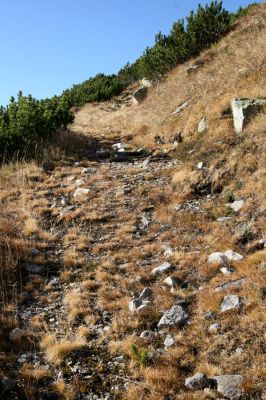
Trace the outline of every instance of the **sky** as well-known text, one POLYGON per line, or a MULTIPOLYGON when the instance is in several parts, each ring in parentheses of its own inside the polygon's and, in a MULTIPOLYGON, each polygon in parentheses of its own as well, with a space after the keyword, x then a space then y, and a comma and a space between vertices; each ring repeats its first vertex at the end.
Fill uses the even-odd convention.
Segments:
MULTIPOLYGON (((164 34, 168 34, 175 20, 186 17, 192 9, 196 9, 199 2, 205 5, 206 1, 192 0, 63 0, 0 0, 0 104, 6 105, 12 95, 16 95, 21 89, 25 95, 31 94, 37 98, 44 98, 59 94, 76 83, 80 83, 100 72, 108 74, 115 73, 128 62, 134 62, 136 58, 140 56, 146 47, 153 45, 155 34, 160 31, 164 34)), ((247 6, 252 0, 226 0, 222 3, 227 10, 234 11, 240 6, 247 6)))

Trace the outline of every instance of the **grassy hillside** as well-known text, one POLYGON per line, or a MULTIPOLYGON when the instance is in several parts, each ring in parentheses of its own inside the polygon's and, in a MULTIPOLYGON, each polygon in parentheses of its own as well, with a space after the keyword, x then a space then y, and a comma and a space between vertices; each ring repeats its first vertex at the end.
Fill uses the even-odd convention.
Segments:
POLYGON ((149 88, 147 97, 141 104, 122 107, 125 96, 102 103, 87 104, 75 111, 75 119, 71 127, 71 146, 75 147, 75 132, 93 147, 90 156, 102 148, 110 149, 115 140, 127 144, 133 149, 143 147, 149 152, 145 159, 120 163, 113 160, 85 157, 60 158, 41 167, 28 162, 5 165, 0 170, 0 289, 1 312, 0 325, 0 397, 4 399, 59 399, 170 400, 215 399, 224 398, 254 400, 265 398, 265 363, 263 334, 265 330, 266 200, 265 108, 261 108, 245 125, 242 134, 235 133, 230 105, 232 98, 265 98, 266 87, 265 68, 266 5, 262 4, 251 9, 222 40, 195 58, 171 70, 162 82, 149 88), (218 375, 242 375, 238 393, 228 397, 219 387, 205 388, 200 385, 191 390, 185 381, 196 373, 201 373, 212 379, 218 375), (158 324, 164 313, 174 305, 186 312, 182 326, 165 327, 158 324), (237 307, 224 311, 222 306, 227 297, 232 295, 237 307), (201 133, 197 127, 204 116, 208 127, 201 133), (132 300, 141 301, 142 310, 132 310, 132 300), (145 289, 149 303, 144 304, 139 295, 145 289), (220 252, 220 259, 213 262, 209 255, 220 252), (188 106, 178 113, 172 113, 185 102, 188 106), (233 211, 234 201, 241 201, 240 209, 233 211), (154 268, 164 265, 167 271, 154 272, 154 268), (233 261, 227 258, 228 250, 235 252, 233 261), (186 72, 192 65, 200 65, 196 70, 186 72))

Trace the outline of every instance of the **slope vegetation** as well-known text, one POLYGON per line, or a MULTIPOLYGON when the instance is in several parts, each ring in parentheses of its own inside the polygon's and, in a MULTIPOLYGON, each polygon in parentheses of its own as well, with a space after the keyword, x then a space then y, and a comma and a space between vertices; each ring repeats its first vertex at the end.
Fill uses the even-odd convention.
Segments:
POLYGON ((1 272, 1 319, 0 394, 5 399, 44 399, 183 400, 212 398, 241 399, 265 399, 265 364, 263 333, 265 329, 266 202, 265 139, 266 123, 265 108, 261 107, 245 122, 243 133, 235 133, 230 105, 233 98, 265 98, 265 28, 266 4, 251 9, 230 34, 198 58, 171 71, 162 83, 149 88, 147 97, 141 104, 132 105, 128 92, 110 102, 89 104, 76 110, 75 121, 69 128, 72 134, 82 134, 90 147, 86 157, 66 158, 39 167, 34 164, 5 165, 0 172, 0 194, 1 272), (112 145, 118 141, 130 150, 114 153, 112 145), (177 107, 185 103, 186 107, 176 113, 177 107), (145 147, 146 152, 129 151, 145 147), (186 72, 193 64, 199 67, 186 72))

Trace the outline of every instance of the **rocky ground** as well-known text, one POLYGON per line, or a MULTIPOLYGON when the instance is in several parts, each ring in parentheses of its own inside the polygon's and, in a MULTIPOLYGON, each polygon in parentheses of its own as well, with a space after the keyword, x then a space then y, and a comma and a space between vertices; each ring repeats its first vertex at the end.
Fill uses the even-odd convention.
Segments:
MULTIPOLYGON (((257 261, 252 280, 247 272, 244 257, 264 249, 264 242, 262 234, 248 215, 241 212, 245 202, 230 197, 223 199, 204 185, 194 198, 175 204, 172 183, 173 173, 179 169, 180 160, 144 155, 140 159, 127 153, 122 162, 114 156, 102 159, 97 154, 95 160, 54 165, 30 176, 26 197, 42 229, 48 233, 44 245, 33 247, 30 259, 20 262, 23 282, 17 314, 20 326, 9 332, 9 341, 21 349, 15 363, 21 379, 2 382, 4 398, 29 398, 48 399, 64 398, 87 399, 132 399, 139 395, 153 399, 200 398, 223 395, 230 399, 247 398, 261 399, 261 378, 253 361, 248 358, 250 338, 262 327, 260 312, 262 293, 256 281, 258 273, 266 266, 262 256, 257 261), (244 395, 242 369, 246 371, 247 365, 257 371, 255 386, 244 395), (231 251, 224 236, 235 234, 235 245, 241 252, 231 251), (209 239, 210 231, 219 233, 220 243, 209 239), (219 364, 219 359, 225 359, 223 369, 219 364), (188 397, 182 397, 182 393, 193 393, 188 397), (217 216, 213 211, 214 204, 218 211, 217 216), (241 327, 245 318, 251 319, 241 327), (243 364, 240 369, 238 364, 241 359, 243 364), (194 364, 198 354, 199 363, 194 364), (191 342, 186 343, 186 335, 191 342)), ((261 362, 262 342, 257 337, 254 344, 259 355, 256 361, 261 362)), ((6 376, 14 377, 14 364, 6 365, 6 376)), ((255 220, 263 216, 258 209, 255 220)), ((31 238, 36 241, 36 231, 31 238)), ((197 165, 200 171, 204 165, 197 165)))

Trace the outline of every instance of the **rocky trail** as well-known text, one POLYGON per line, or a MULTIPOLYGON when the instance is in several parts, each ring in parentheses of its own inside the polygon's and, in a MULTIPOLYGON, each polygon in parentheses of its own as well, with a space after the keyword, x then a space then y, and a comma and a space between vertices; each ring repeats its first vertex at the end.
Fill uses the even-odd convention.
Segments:
MULTIPOLYGON (((133 157, 127 153, 126 161, 98 157, 94 160, 76 162, 70 161, 29 177, 30 184, 27 195, 41 226, 48 234, 45 247, 32 249, 32 259, 21 263, 24 289, 21 294, 17 312, 21 326, 10 333, 10 340, 16 345, 25 333, 32 337, 31 345, 22 349, 16 361, 17 369, 24 368, 24 383, 19 392, 6 391, 16 399, 28 398, 27 385, 38 395, 38 399, 57 399, 59 390, 67 398, 94 400, 121 399, 132 385, 153 398, 161 398, 160 384, 152 386, 137 373, 137 369, 162 364, 165 368, 160 379, 165 380, 169 364, 173 364, 172 347, 178 344, 183 349, 187 330, 195 330, 187 350, 193 359, 198 354, 200 336, 208 335, 207 348, 211 337, 227 331, 222 341, 231 343, 229 348, 221 344, 229 358, 244 351, 232 334, 237 327, 233 315, 225 323, 222 313, 242 309, 247 300, 239 293, 247 283, 245 276, 234 269, 234 264, 240 263, 244 256, 231 250, 224 252, 213 252, 208 240, 210 228, 220 226, 226 232, 243 231, 243 237, 250 228, 239 213, 242 204, 236 204, 240 209, 219 218, 210 218, 210 205, 219 201, 219 195, 204 193, 177 205, 173 202, 171 185, 173 173, 179 168, 180 160, 146 156, 138 158, 133 157), (208 257, 208 266, 208 272, 196 270, 196 261, 208 257), (27 377, 27 369, 39 371, 39 376, 27 377), (55 391, 55 382, 63 387, 55 391), (214 309, 220 308, 220 317, 214 309), (213 296, 213 305, 208 298, 213 296)), ((192 377, 194 369, 193 362, 179 359, 179 380, 185 389, 213 391, 220 379, 214 381, 202 373, 192 377)), ((228 398, 240 398, 243 393, 239 386, 243 378, 240 374, 225 375, 220 393, 234 392, 228 398)), ((211 346, 208 351, 210 360, 218 354, 216 348, 211 346)), ((167 399, 175 398, 170 384, 167 399)), ((265 245, 261 239, 260 249, 265 245)))
MULTIPOLYGON (((38 344, 31 352, 22 353, 17 360, 18 367, 25 363, 32 363, 34 368, 45 369, 52 373, 52 379, 65 379, 68 384, 73 384, 80 390, 77 398, 95 399, 120 398, 127 385, 134 381, 127 369, 128 360, 124 355, 116 356, 110 353, 108 332, 110 331, 115 312, 127 305, 123 300, 120 306, 120 299, 127 299, 136 282, 141 281, 141 276, 135 276, 136 268, 141 270, 159 263, 162 255, 156 253, 145 256, 144 246, 150 243, 158 244, 159 249, 164 248, 159 236, 169 231, 169 224, 156 222, 153 218, 153 212, 163 196, 172 175, 168 173, 180 162, 172 160, 159 161, 147 158, 139 160, 131 160, 124 162, 113 162, 108 160, 76 162, 64 167, 57 166, 54 171, 44 173, 39 182, 33 183, 31 192, 32 200, 36 203, 35 212, 42 215, 42 227, 55 236, 44 252, 45 266, 35 265, 34 260, 23 265, 29 273, 27 279, 39 289, 34 301, 27 292, 22 292, 23 302, 18 311, 24 331, 32 331, 39 336, 43 329, 50 334, 54 334, 57 342, 74 341, 80 328, 89 325, 82 319, 88 310, 95 322, 90 324, 89 339, 85 345, 70 354, 64 361, 64 365, 51 366, 38 344), (79 250, 74 249, 70 256, 80 258, 83 262, 64 267, 64 255, 68 250, 72 251, 72 243, 68 246, 63 243, 70 230, 74 243, 79 241, 81 237, 89 240, 90 244, 79 250), (137 260, 132 272, 128 268, 132 253, 140 253, 141 259, 137 260), (108 260, 112 261, 115 257, 115 269, 107 277, 108 260), (129 291, 119 284, 126 279, 129 291), (65 278, 60 277, 60 271, 67 269, 65 278), (156 192, 156 198, 149 198, 149 193, 156 192), (103 276, 97 279, 99 268, 103 276), (75 308, 73 316, 69 317, 72 308, 75 308), (104 293, 100 290, 102 285, 104 281, 104 293), (101 267, 106 264, 106 271, 101 267), (34 326, 38 319, 37 328, 34 326)), ((52 398, 47 389, 47 378, 42 383, 38 381, 39 399, 52 398)), ((39 250, 33 248, 33 255, 40 256, 39 250)))

